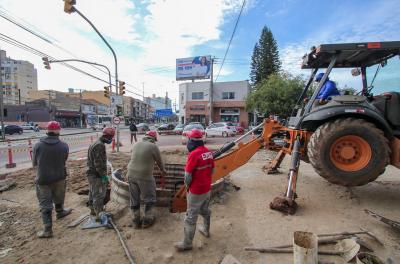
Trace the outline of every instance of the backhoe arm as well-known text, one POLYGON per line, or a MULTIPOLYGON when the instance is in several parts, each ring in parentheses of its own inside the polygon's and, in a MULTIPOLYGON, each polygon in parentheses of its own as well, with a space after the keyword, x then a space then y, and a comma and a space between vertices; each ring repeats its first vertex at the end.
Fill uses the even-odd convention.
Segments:
MULTIPOLYGON (((263 129, 263 134, 245 143, 241 142, 235 143, 245 137, 248 133, 237 140, 226 145, 214 153, 214 156, 220 156, 215 159, 215 169, 211 179, 213 183, 226 176, 234 170, 247 163, 252 156, 263 146, 269 148, 272 143, 270 138, 283 127, 276 121, 266 119, 262 125, 263 129), (232 149, 236 144, 236 148, 232 149), (228 151, 231 152, 224 153, 228 151)), ((171 212, 182 212, 186 211, 186 191, 185 186, 182 186, 174 196, 172 201, 171 212)))

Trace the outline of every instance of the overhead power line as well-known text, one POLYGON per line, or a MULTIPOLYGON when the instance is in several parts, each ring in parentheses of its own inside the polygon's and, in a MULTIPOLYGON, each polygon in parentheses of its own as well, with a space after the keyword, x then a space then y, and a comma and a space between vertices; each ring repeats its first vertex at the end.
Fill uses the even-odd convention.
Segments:
POLYGON ((243 2, 238 16, 235 24, 234 29, 232 33, 231 37, 229 41, 228 46, 225 53, 220 67, 216 78, 215 81, 217 81, 219 77, 223 66, 228 53, 234 36, 240 19, 242 13, 245 5, 246 0, 243 0, 243 2))

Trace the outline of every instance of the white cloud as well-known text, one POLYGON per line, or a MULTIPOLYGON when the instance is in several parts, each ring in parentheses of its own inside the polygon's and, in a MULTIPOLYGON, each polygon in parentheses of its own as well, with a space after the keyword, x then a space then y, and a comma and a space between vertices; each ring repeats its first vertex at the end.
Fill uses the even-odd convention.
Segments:
MULTIPOLYGON (((145 96, 155 93, 164 94, 166 89, 175 98, 178 92, 177 83, 173 83, 175 72, 157 73, 146 72, 145 69, 157 67, 175 67, 175 59, 179 57, 192 56, 194 46, 202 44, 208 41, 219 40, 221 33, 221 27, 227 14, 238 11, 241 5, 242 0, 179 0, 157 1, 141 1, 136 4, 129 0, 88 0, 78 1, 76 7, 91 20, 113 46, 118 56, 119 78, 133 85, 139 90, 127 86, 128 89, 140 94, 143 81, 145 85, 145 96)), ((108 65, 114 75, 114 62, 111 53, 89 25, 77 14, 67 14, 63 12, 63 2, 51 0, 34 1, 16 0, 0 0, 0 6, 5 8, 16 16, 23 19, 50 36, 60 46, 71 52, 79 58, 108 65)), ((39 89, 52 89, 65 91, 69 87, 81 88, 89 90, 95 90, 102 89, 103 83, 68 69, 60 65, 53 65, 51 71, 43 70, 41 58, 0 41, 0 48, 5 49, 12 58, 31 61, 38 70, 39 89)), ((71 58, 70 54, 37 38, 0 18, 1 33, 15 38, 57 58, 71 58)), ((108 79, 106 75, 89 66, 80 64, 73 64, 78 67, 103 78, 108 79)), ((256 1, 248 1, 247 9, 251 8, 256 1)))
MULTIPOLYGON (((289 43, 280 49, 280 53, 283 69, 295 75, 302 74, 308 75, 309 71, 300 69, 302 60, 302 56, 310 50, 311 46, 317 46, 321 44, 336 43, 343 43, 373 41, 383 41, 398 40, 400 36, 398 29, 400 22, 400 18, 397 13, 400 6, 400 2, 396 1, 384 1, 375 8, 365 10, 360 6, 357 14, 354 14, 354 10, 348 9, 339 6, 336 12, 331 15, 335 18, 334 22, 327 24, 321 23, 315 30, 304 37, 301 41, 294 43, 289 43)), ((346 86, 361 88, 361 81, 357 78, 353 78, 349 73, 349 69, 333 69, 331 79, 337 81, 341 87, 346 86)))

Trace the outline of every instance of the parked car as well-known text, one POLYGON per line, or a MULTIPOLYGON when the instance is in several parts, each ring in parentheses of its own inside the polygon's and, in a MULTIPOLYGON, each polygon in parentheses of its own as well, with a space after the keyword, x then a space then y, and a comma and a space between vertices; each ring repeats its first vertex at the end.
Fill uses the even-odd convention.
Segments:
MULTIPOLYGON (((14 134, 22 134, 23 132, 23 131, 22 127, 15 125, 5 125, 5 134, 13 135, 14 134)), ((2 128, 0 125, 0 134, 2 134, 2 128)))
POLYGON ((166 134, 174 134, 173 129, 174 131, 175 125, 173 124, 163 124, 157 128, 157 131, 159 135, 166 134))
POLYGON ((221 122, 217 123, 214 123, 207 127, 206 130, 206 135, 209 136, 223 136, 221 137, 235 136, 236 134, 236 129, 234 125, 232 123, 228 122, 221 122))
POLYGON ((243 127, 238 123, 233 123, 234 127, 235 125, 236 133, 239 134, 244 134, 245 131, 243 127))
POLYGON ((138 123, 140 124, 136 125, 137 128, 139 133, 143 133, 149 131, 150 129, 149 125, 145 123, 138 123))
POLYGON ((190 132, 194 129, 198 129, 198 130, 202 131, 203 135, 203 140, 205 144, 206 142, 206 134, 204 128, 201 124, 194 124, 192 125, 187 125, 183 128, 182 137, 182 143, 183 145, 187 144, 188 140, 188 136, 190 132))
POLYGON ((177 124, 175 128, 174 129, 175 134, 180 135, 181 135, 185 126, 184 124, 177 124))

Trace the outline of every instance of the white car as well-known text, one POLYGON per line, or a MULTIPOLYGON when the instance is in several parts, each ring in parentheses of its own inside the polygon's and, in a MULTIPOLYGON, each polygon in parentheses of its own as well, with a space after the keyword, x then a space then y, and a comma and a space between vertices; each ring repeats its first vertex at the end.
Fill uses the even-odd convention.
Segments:
POLYGON ((204 127, 200 124, 194 124, 192 125, 190 124, 185 126, 182 132, 182 143, 183 145, 187 144, 188 140, 188 136, 190 132, 194 129, 198 129, 198 130, 202 131, 203 135, 202 139, 205 144, 206 142, 206 134, 204 130, 204 127))
POLYGON ((217 123, 214 123, 210 125, 210 126, 206 128, 206 135, 211 137, 218 136, 226 137, 231 136, 235 136, 236 134, 236 130, 235 126, 232 123, 228 122, 221 122, 217 123))

